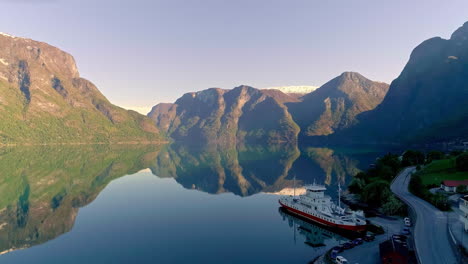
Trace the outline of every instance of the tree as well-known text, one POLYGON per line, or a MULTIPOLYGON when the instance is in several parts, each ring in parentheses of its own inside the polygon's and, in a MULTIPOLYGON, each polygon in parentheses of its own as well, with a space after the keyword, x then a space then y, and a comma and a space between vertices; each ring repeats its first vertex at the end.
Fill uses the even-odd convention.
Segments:
POLYGON ((450 156, 455 157, 456 157, 463 153, 463 151, 459 150, 454 150, 450 152, 450 156))
POLYGON ((396 175, 392 169, 392 168, 386 165, 381 165, 383 166, 379 166, 378 174, 380 178, 391 181, 395 176, 396 175))
POLYGON ((362 191, 365 185, 365 181, 363 179, 356 177, 351 181, 351 182, 348 187, 349 192, 357 194, 361 194, 362 191))
POLYGON ((437 193, 431 197, 431 203, 439 209, 445 211, 450 209, 450 204, 447 197, 439 193, 437 193))
POLYGON ((456 167, 458 171, 462 171, 463 172, 468 171, 468 153, 464 153, 460 155, 456 158, 456 167))
POLYGON ((427 162, 429 163, 433 161, 434 160, 439 160, 444 158, 445 156, 445 154, 444 153, 440 151, 437 151, 433 150, 435 151, 430 151, 427 155, 427 162))
POLYGON ((409 184, 409 188, 410 192, 422 198, 425 194, 423 191, 425 190, 424 186, 422 182, 422 179, 420 175, 416 173, 411 176, 411 179, 409 184))
POLYGON ((402 165, 405 166, 409 166, 414 165, 423 164, 425 160, 425 156, 422 152, 418 151, 411 150, 407 150, 404 154, 403 156, 402 165))
POLYGON ((378 180, 376 181, 371 183, 364 187, 363 191, 362 192, 362 197, 363 201, 369 204, 377 207, 381 205, 385 202, 386 202, 388 198, 391 194, 389 187, 389 183, 386 181, 382 180, 378 180))
POLYGON ((388 215, 402 214, 405 213, 405 209, 406 209, 405 205, 398 199, 393 195, 390 195, 387 201, 387 202, 384 203, 382 207, 383 211, 388 215))
POLYGON ((464 194, 467 192, 467 186, 463 185, 459 185, 458 187, 457 185, 456 191, 457 193, 464 194))
POLYGON ((397 155, 389 153, 387 154, 378 160, 377 165, 383 165, 387 166, 391 168, 394 175, 396 175, 399 171, 401 168, 401 162, 399 159, 398 155, 397 155))

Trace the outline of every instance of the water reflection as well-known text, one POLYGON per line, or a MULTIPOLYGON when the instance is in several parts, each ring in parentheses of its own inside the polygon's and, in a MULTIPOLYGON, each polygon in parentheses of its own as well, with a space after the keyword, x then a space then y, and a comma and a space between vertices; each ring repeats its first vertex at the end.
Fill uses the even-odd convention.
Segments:
MULTIPOLYGON (((356 155, 324 148, 307 148, 300 150, 296 145, 239 146, 226 147, 212 146, 196 148, 176 144, 167 146, 108 146, 102 145, 86 146, 37 147, 5 148, 0 150, 0 254, 14 250, 38 245, 53 239, 71 230, 75 222, 79 208, 91 203, 112 180, 149 168, 153 174, 161 178, 172 178, 186 189, 194 189, 211 194, 230 193, 244 197, 259 193, 284 194, 300 193, 300 186, 314 181, 329 185, 331 196, 338 181, 344 184, 361 168, 366 166, 377 154, 356 155)), ((337 240, 335 236, 327 237, 328 233, 320 231, 315 227, 302 223, 301 234, 305 235, 310 246, 328 243, 327 239, 337 240)), ((256 204, 256 200, 250 200, 251 205, 256 204)))
POLYGON ((287 221, 289 226, 293 229, 293 238, 296 243, 297 235, 303 237, 304 243, 314 248, 319 248, 327 246, 330 247, 338 245, 343 243, 349 240, 349 239, 337 233, 325 228, 315 224, 307 221, 299 217, 292 215, 282 208, 278 208, 279 213, 284 221, 287 221))
POLYGON ((293 185, 289 172, 294 162, 300 155, 299 149, 293 145, 248 146, 221 148, 215 145, 202 148, 194 148, 178 145, 172 145, 161 151, 151 169, 155 175, 165 178, 169 177, 173 178, 185 188, 198 190, 214 194, 230 192, 240 196, 247 196, 261 192, 274 192, 293 185))
POLYGON ((29 147, 0 149, 0 254, 8 252, 16 249, 20 249, 43 243, 69 231, 73 226, 79 209, 93 201, 102 189, 112 180, 128 174, 135 173, 142 169, 147 168, 155 158, 147 153, 154 153, 136 146, 99 146, 73 147, 29 147))
POLYGON ((160 152, 151 168, 153 174, 163 178, 173 178, 187 189, 194 189, 213 194, 229 192, 241 196, 249 196, 261 192, 269 193, 286 194, 292 192, 294 186, 299 187, 314 181, 318 183, 329 185, 331 193, 335 193, 339 181, 343 187, 350 182, 352 176, 364 168, 374 160, 377 154, 373 152, 348 153, 325 148, 306 148, 301 150, 295 145, 281 144, 283 145, 267 145, 220 147, 216 145, 212 145, 201 148, 196 148, 180 145, 172 145, 165 148, 160 152))

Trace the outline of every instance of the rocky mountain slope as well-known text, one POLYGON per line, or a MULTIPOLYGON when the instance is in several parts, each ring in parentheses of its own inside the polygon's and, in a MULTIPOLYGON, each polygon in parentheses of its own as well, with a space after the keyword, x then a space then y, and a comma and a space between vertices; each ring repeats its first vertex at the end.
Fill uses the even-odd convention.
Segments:
POLYGON ((289 97, 280 91, 266 92, 247 86, 240 86, 230 90, 215 88, 209 89, 194 93, 186 93, 173 104, 157 104, 148 115, 162 131, 166 132, 174 140, 187 143, 206 143, 210 142, 223 143, 250 142, 260 143, 285 142, 296 142, 299 129, 292 119, 283 102, 288 102, 295 99, 289 97))
POLYGON ((91 82, 80 77, 77 67, 72 56, 48 44, 27 39, 0 34, 0 144, 13 143, 78 143, 101 142, 145 142, 162 140, 160 134, 150 119, 133 111, 128 111, 113 105, 107 100, 91 82))
POLYGON ((338 131, 352 126, 356 124, 356 116, 360 113, 374 109, 383 99, 388 89, 388 84, 371 81, 358 73, 350 72, 346 72, 333 79, 314 91, 302 97, 300 102, 295 102, 287 104, 289 110, 297 124, 301 127, 301 135, 306 136, 322 136, 332 134, 338 131))
POLYGON ((342 134, 338 134, 335 139, 339 140, 350 139, 354 142, 368 142, 379 143, 383 142, 394 143, 443 141, 468 135, 468 21, 452 34, 451 38, 447 40, 437 37, 425 41, 414 49, 407 64, 398 78, 393 81, 387 95, 381 104, 373 111, 358 117, 361 121, 359 125, 342 134))

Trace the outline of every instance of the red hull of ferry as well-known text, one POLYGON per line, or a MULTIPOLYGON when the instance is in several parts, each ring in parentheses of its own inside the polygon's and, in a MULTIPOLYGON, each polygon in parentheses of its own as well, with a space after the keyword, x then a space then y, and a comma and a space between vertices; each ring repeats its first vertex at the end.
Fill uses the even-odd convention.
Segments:
POLYGON ((331 223, 327 221, 322 219, 308 214, 298 210, 290 207, 280 202, 279 202, 282 207, 293 213, 313 221, 330 227, 337 228, 350 231, 358 232, 362 232, 366 230, 366 225, 353 226, 349 225, 342 225, 331 223))

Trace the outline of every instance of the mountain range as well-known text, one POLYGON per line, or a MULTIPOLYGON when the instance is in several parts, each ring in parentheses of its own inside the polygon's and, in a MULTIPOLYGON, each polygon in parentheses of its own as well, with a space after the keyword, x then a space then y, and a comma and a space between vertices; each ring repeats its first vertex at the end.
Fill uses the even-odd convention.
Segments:
POLYGON ((356 116, 360 113, 371 110, 381 102, 388 89, 388 85, 384 83, 374 82, 357 73, 346 72, 310 93, 301 96, 295 91, 288 93, 275 89, 258 89, 247 86, 242 86, 229 90, 214 88, 184 95, 173 104, 157 104, 148 115, 158 127, 176 141, 201 143, 218 142, 248 142, 252 143, 267 142, 296 142, 299 131, 305 136, 320 136, 327 135, 351 126, 356 123, 356 116))
POLYGON ((127 111, 110 103, 90 81, 80 77, 74 58, 69 54, 45 43, 12 36, 5 34, 0 34, 0 144, 72 143, 117 142, 157 142, 165 139, 150 119, 133 111, 127 111))
POLYGON ((432 38, 423 42, 414 49, 408 62, 399 76, 390 85, 370 80, 355 72, 345 72, 318 88, 308 86, 259 89, 244 85, 230 89, 211 88, 203 91, 187 93, 173 103, 155 105, 147 116, 115 106, 89 81, 80 76, 72 55, 45 43, 0 33, 0 144, 101 143, 141 143, 175 141, 192 144, 272 143, 325 142, 333 144, 364 143, 408 144, 447 141, 464 138, 468 135, 468 22, 453 33, 450 39, 432 38))
POLYGON ((172 104, 157 104, 148 115, 160 129, 167 132, 168 136, 177 141, 210 142, 222 141, 227 142, 294 142, 299 135, 299 141, 338 144, 360 143, 387 144, 429 143, 464 138, 468 136, 468 21, 451 35, 448 40, 437 37, 425 41, 414 49, 407 64, 400 75, 390 85, 380 82, 372 81, 355 72, 345 72, 318 88, 304 95, 285 89, 256 89, 245 85, 231 90, 211 89, 185 95, 172 104))

